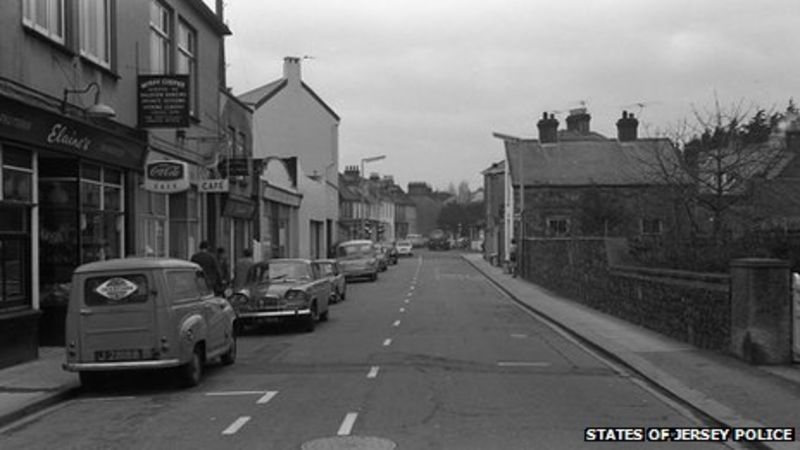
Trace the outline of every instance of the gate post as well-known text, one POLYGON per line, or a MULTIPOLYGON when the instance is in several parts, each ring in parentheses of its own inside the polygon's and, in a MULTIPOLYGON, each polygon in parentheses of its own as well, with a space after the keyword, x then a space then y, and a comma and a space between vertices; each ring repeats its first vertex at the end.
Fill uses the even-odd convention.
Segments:
POLYGON ((730 266, 731 282, 731 350, 733 354, 752 364, 789 364, 792 358, 792 318, 789 263, 783 260, 760 258, 746 258, 732 261, 730 266))

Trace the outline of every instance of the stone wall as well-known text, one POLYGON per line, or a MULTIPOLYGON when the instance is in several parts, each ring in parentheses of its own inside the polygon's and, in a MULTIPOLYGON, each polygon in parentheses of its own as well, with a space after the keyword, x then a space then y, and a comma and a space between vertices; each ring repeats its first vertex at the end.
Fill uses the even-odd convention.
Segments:
POLYGON ((524 241, 522 276, 541 286, 591 307, 699 347, 717 350, 726 350, 730 342, 730 277, 726 274, 706 274, 672 270, 635 267, 626 265, 617 241, 600 238, 575 238, 551 239, 529 238, 524 241))

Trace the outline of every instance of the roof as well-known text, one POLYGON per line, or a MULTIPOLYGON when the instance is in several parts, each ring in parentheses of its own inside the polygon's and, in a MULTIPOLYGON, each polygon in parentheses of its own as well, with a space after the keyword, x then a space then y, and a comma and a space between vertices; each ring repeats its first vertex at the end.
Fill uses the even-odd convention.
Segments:
POLYGON ((155 268, 195 268, 199 270, 200 266, 190 261, 172 258, 148 257, 131 257, 129 258, 120 258, 93 262, 81 265, 75 271, 75 273, 83 273, 105 271, 132 270, 143 270, 155 268))
POLYGON ((665 169, 674 171, 678 164, 677 152, 668 139, 641 139, 624 143, 614 139, 595 139, 594 137, 588 140, 571 140, 543 144, 536 140, 505 140, 507 159, 511 168, 512 183, 519 183, 520 172, 524 173, 524 184, 530 186, 550 185, 557 186, 611 185, 615 186, 634 185, 663 185, 670 181, 660 173, 665 169))
POLYGON ((505 159, 494 163, 489 167, 480 173, 485 176, 488 175, 496 175, 505 173, 505 159))
MULTIPOLYGON (((281 78, 240 95, 239 99, 246 104, 252 105, 254 109, 258 109, 286 87, 288 83, 287 78, 281 78)), ((301 81, 302 88, 308 93, 332 116, 338 121, 341 120, 334 110, 321 99, 306 83, 301 81)))

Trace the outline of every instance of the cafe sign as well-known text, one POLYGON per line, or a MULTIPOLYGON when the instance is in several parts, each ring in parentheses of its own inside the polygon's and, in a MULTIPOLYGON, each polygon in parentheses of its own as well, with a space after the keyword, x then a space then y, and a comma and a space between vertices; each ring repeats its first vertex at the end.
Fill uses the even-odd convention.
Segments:
POLYGON ((225 193, 229 192, 229 179, 209 179, 207 180, 203 180, 199 182, 198 189, 199 192, 212 193, 225 193))
POLYGON ((149 191, 159 193, 176 193, 185 191, 189 189, 190 185, 188 166, 187 162, 177 161, 154 161, 147 164, 145 170, 145 179, 144 188, 149 191))

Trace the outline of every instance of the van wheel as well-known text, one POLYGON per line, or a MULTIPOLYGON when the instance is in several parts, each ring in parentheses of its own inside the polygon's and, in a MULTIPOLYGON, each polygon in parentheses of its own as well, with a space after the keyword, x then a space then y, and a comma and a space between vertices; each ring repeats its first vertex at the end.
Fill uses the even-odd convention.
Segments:
POLYGON ((237 338, 233 335, 231 344, 227 352, 221 356, 221 363, 224 365, 232 365, 236 361, 237 353, 237 338))
POLYGON ((105 373, 101 372, 87 371, 83 371, 78 373, 80 382, 83 388, 88 389, 95 389, 99 387, 103 383, 106 378, 105 373))
POLYGON ((202 377, 203 367, 203 363, 202 346, 196 346, 189 362, 180 368, 180 377, 182 382, 185 387, 193 387, 198 385, 202 377))

